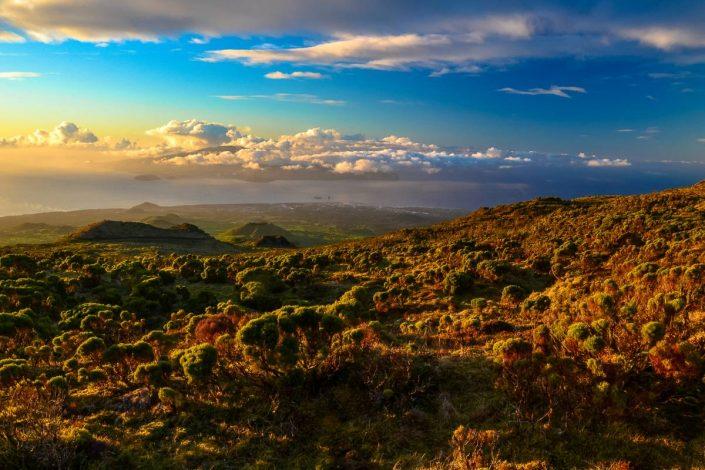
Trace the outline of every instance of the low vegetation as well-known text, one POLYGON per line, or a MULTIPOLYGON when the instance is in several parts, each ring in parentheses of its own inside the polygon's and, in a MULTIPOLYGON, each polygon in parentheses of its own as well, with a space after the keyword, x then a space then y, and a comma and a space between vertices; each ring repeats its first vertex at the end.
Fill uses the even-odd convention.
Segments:
POLYGON ((167 254, 152 249, 90 243, 3 249, 0 257, 0 461, 8 468, 485 468, 508 469, 591 468, 609 469, 705 467, 705 284, 705 186, 698 186, 642 196, 564 200, 548 198, 488 209, 430 228, 404 230, 380 237, 316 248, 219 255, 167 254))

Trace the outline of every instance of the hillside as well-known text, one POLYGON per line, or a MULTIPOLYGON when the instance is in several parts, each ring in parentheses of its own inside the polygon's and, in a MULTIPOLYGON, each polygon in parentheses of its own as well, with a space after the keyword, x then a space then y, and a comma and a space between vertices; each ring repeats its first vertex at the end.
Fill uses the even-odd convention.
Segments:
POLYGON ((251 222, 239 227, 235 228, 224 233, 223 235, 227 235, 235 237, 239 237, 251 240, 256 240, 264 236, 282 236, 288 238, 292 238, 292 234, 286 230, 274 224, 266 222, 251 222))
POLYGON ((146 202, 130 208, 94 209, 60 212, 52 212, 0 217, 0 246, 18 243, 49 243, 57 241, 68 232, 45 230, 30 234, 17 228, 29 224, 42 224, 48 227, 59 226, 79 227, 107 220, 141 222, 165 228, 184 223, 190 223, 198 226, 210 234, 228 242, 232 241, 231 230, 236 229, 253 221, 265 220, 291 233, 291 237, 285 236, 301 246, 310 246, 375 235, 407 227, 428 225, 453 218, 461 213, 456 210, 412 208, 377 207, 329 203, 254 204, 212 204, 177 206, 163 206, 146 202))
POLYGON ((164 215, 159 215, 147 217, 139 221, 144 223, 161 228, 168 228, 179 225, 187 223, 184 219, 177 214, 172 213, 168 213, 164 215))
POLYGON ((0 458, 10 466, 61 466, 171 468, 309 468, 536 469, 559 468, 640 469, 705 468, 705 184, 639 196, 571 199, 546 198, 484 209, 451 221, 323 247, 208 256, 157 253, 149 247, 128 250, 92 243, 0 249, 0 319, 2 335, 0 367, 2 422, 11 424, 0 436, 0 458), (53 436, 38 452, 35 442, 53 436))
POLYGON ((73 231, 76 228, 66 225, 54 225, 43 223, 24 222, 0 231, 0 244, 35 243, 43 243, 49 240, 53 241, 61 238, 73 231))
POLYGON ((196 226, 189 224, 178 225, 168 228, 161 228, 138 222, 105 221, 89 225, 68 235, 68 240, 75 241, 126 243, 156 246, 161 250, 173 249, 177 246, 186 249, 197 251, 233 251, 233 247, 217 240, 196 226))

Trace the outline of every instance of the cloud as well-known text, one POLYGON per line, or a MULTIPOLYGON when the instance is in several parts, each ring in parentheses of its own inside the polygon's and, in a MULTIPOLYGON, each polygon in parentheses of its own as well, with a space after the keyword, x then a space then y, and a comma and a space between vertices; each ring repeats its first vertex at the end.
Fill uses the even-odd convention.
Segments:
POLYGON ((669 27, 654 26, 647 27, 627 29, 620 32, 622 37, 635 40, 645 45, 668 51, 678 47, 690 48, 705 47, 705 36, 702 32, 684 28, 676 27, 669 27))
POLYGON ((616 132, 621 133, 629 133, 634 132, 634 129, 628 128, 624 128, 620 129, 617 129, 616 132))
POLYGON ((292 31, 305 31, 321 34, 331 34, 341 31, 359 33, 395 29, 404 30, 424 28, 426 21, 439 28, 452 23, 472 28, 473 34, 478 37, 497 34, 513 38, 525 38, 533 32, 533 24, 521 12, 505 14, 495 12, 481 5, 471 5, 460 0, 451 0, 441 5, 420 2, 410 8, 408 2, 401 0, 391 0, 381 4, 375 0, 334 1, 321 8, 319 0, 260 0, 256 2, 241 0, 205 0, 198 2, 187 0, 158 0, 154 3, 140 0, 123 0, 119 2, 54 0, 0 0, 0 17, 11 25, 26 32, 34 39, 44 41, 59 41, 69 39, 91 42, 137 40, 147 41, 190 34, 206 37, 230 35, 245 36, 255 34, 275 36, 292 31), (389 18, 394 18, 394 29, 390 23, 389 18))
POLYGON ((235 60, 250 65, 282 63, 307 64, 382 70, 404 70, 415 67, 435 69, 433 76, 439 76, 448 73, 477 73, 483 69, 473 61, 510 57, 517 52, 509 52, 510 46, 484 47, 487 42, 495 40, 511 43, 531 38, 534 31, 533 16, 516 13, 508 15, 492 15, 448 22, 438 27, 443 31, 429 32, 406 32, 399 34, 361 34, 336 32, 332 37, 317 44, 300 47, 277 47, 211 50, 201 59, 208 62, 235 60))
MULTIPOLYGON (((476 167, 491 170, 511 162, 538 167, 552 166, 623 167, 631 165, 629 160, 605 158, 585 154, 557 156, 538 152, 521 152, 490 147, 483 151, 475 151, 465 148, 452 148, 418 142, 403 136, 391 135, 381 138, 372 138, 361 135, 346 135, 335 129, 312 128, 302 132, 270 138, 258 137, 234 126, 195 120, 173 121, 148 133, 164 138, 164 147, 142 149, 142 155, 150 155, 149 161, 159 168, 149 168, 157 172, 171 169, 191 169, 189 175, 208 174, 237 174, 241 171, 255 171, 260 175, 283 174, 315 174, 319 177, 331 176, 358 175, 412 174, 429 176, 476 167), (193 144, 201 144, 201 149, 193 144), (190 141, 195 135, 196 141, 190 141)), ((131 155, 140 154, 140 150, 130 152, 131 155)))
POLYGON ((655 126, 651 126, 642 130, 638 136, 635 138, 638 140, 649 140, 661 132, 660 128, 655 126))
POLYGON ((569 2, 554 0, 535 2, 486 2, 462 0, 411 3, 407 0, 331 0, 322 8, 319 0, 200 0, 157 0, 85 1, 63 0, 0 0, 0 17, 11 31, 5 35, 13 41, 20 41, 17 37, 46 42, 73 40, 97 43, 129 41, 160 41, 165 39, 184 38, 193 44, 202 45, 212 37, 260 37, 269 43, 277 42, 279 46, 213 50, 203 58, 210 61, 235 60, 250 64, 292 63, 388 70, 429 69, 434 77, 450 73, 476 73, 495 63, 510 63, 517 59, 550 57, 652 54, 673 51, 679 55, 705 48, 705 35, 701 26, 705 18, 705 5, 697 2, 651 2, 638 8, 623 7, 619 2, 569 2))
POLYGON ((587 160, 585 164, 589 167, 627 167, 632 165, 628 160, 624 159, 612 159, 604 158, 600 159, 596 158, 596 159, 587 160))
POLYGON ((654 72, 646 74, 651 78, 656 79, 681 79, 690 77, 692 74, 688 71, 682 71, 680 72, 654 72))
POLYGON ((22 36, 16 33, 10 31, 6 31, 0 30, 0 43, 23 43, 27 40, 22 36))
POLYGON ((297 71, 290 73, 286 73, 278 71, 276 71, 265 74, 265 78, 276 80, 304 79, 322 79, 327 77, 322 74, 317 72, 297 71))
POLYGON ((28 135, 22 135, 6 138, 0 138, 0 147, 20 147, 43 146, 89 146, 98 143, 99 139, 92 131, 82 128, 71 122, 64 121, 50 131, 43 130, 39 129, 28 135))
MULTIPOLYGON (((224 147, 175 154, 172 150, 162 157, 157 157, 155 161, 159 166, 194 167, 228 166, 244 169, 295 171, 315 171, 341 175, 374 174, 416 170, 428 174, 434 174, 452 160, 479 160, 468 152, 451 151, 432 144, 419 143, 405 137, 391 135, 381 139, 372 139, 359 135, 347 136, 334 129, 313 128, 299 133, 268 139, 254 136, 239 131, 231 135, 229 140, 225 141, 228 134, 226 129, 235 130, 234 126, 190 120, 186 121, 172 121, 149 134, 163 136, 167 144, 180 147, 182 135, 191 136, 194 128, 208 127, 219 130, 217 139, 224 147)), ((492 148, 485 153, 495 156, 500 150, 492 148)))
POLYGON ((502 155, 502 151, 495 147, 490 147, 484 152, 475 152, 471 154, 471 157, 481 159, 489 159, 500 158, 502 155))
POLYGON ((337 39, 312 46, 286 49, 230 49, 210 51, 203 60, 213 62, 229 60, 238 60, 249 65, 279 63, 283 62, 331 65, 345 65, 354 67, 383 69, 388 68, 399 68, 415 63, 428 61, 434 52, 450 44, 452 39, 446 35, 402 34, 404 35, 372 36, 343 36, 337 39))
POLYGON ((584 88, 575 86, 557 86, 553 85, 549 88, 534 88, 527 90, 523 90, 507 87, 499 89, 498 91, 509 94, 528 95, 549 95, 558 96, 564 98, 570 98, 573 96, 566 92, 584 94, 588 92, 584 88))
POLYGON ((28 72, 13 71, 9 72, 0 72, 0 80, 20 80, 41 77, 41 74, 34 72, 28 72))
POLYGON ((145 133, 161 141, 156 145, 142 146, 129 140, 98 136, 90 130, 65 121, 50 130, 38 130, 29 134, 0 139, 0 147, 48 147, 47 153, 58 147, 86 149, 96 152, 96 158, 91 160, 95 165, 117 162, 113 170, 191 178, 206 177, 247 178, 254 174, 260 180, 296 178, 304 179, 349 178, 394 178, 415 180, 433 178, 475 177, 480 174, 488 175, 512 164, 536 171, 598 167, 627 167, 632 164, 625 158, 600 157, 583 153, 573 155, 511 150, 489 147, 482 151, 461 147, 449 147, 420 142, 404 136, 394 135, 378 138, 359 134, 347 135, 335 129, 313 128, 301 132, 271 137, 254 136, 249 128, 197 119, 172 120, 145 133))
POLYGON ((207 122, 194 119, 183 121, 172 120, 160 127, 153 129, 147 131, 147 135, 156 136, 162 138, 169 145, 173 147, 196 148, 223 145, 236 139, 242 137, 242 133, 234 126, 207 122))
POLYGON ((266 95, 216 95, 217 98, 228 101, 239 101, 255 99, 271 100, 275 101, 284 102, 300 103, 321 105, 334 106, 341 106, 347 103, 345 100, 333 99, 327 99, 321 98, 315 95, 309 94, 277 93, 278 94, 266 95))
POLYGON ((359 174, 370 173, 387 172, 391 171, 391 167, 389 165, 381 164, 372 160, 358 159, 353 162, 347 161, 343 161, 335 164, 333 168, 333 173, 344 174, 359 174))

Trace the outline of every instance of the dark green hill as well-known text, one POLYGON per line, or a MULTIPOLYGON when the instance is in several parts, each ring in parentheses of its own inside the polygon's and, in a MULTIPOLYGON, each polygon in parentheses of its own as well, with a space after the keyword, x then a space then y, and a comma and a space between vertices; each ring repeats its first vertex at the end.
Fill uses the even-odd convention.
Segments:
POLYGON ((168 213, 164 215, 159 215, 147 217, 139 221, 156 227, 163 228, 169 228, 178 225, 182 224, 187 223, 185 219, 174 213, 168 213))
POLYGON ((295 239, 294 235, 285 229, 274 224, 266 222, 249 222, 249 223, 227 231, 220 235, 223 237, 243 240, 256 241, 265 236, 278 237, 283 237, 290 240, 295 239))
POLYGON ((233 251, 233 246, 217 240, 193 224, 183 224, 167 228, 161 228, 138 222, 110 221, 106 220, 82 228, 68 235, 67 239, 74 242, 81 241, 106 243, 104 242, 123 243, 154 246, 163 250, 178 249, 198 252, 209 251, 233 251))

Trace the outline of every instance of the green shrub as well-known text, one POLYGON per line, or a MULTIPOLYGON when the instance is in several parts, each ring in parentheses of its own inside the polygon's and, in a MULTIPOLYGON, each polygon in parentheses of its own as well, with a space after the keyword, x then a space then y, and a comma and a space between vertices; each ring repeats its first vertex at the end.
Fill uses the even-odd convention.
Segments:
POLYGON ((503 288, 501 296, 502 301, 513 304, 520 302, 525 296, 525 292, 523 288, 519 286, 515 285, 508 285, 503 288))
POLYGON ((95 358, 99 354, 106 350, 106 346, 104 340, 98 337, 94 336, 87 339, 80 344, 76 350, 76 354, 80 357, 85 359, 88 358, 95 358))
POLYGON ((48 390, 55 394, 64 393, 68 390, 69 387, 67 379, 63 376, 56 376, 51 378, 46 382, 46 386, 48 390))
POLYGON ((593 335, 584 340, 583 346, 587 351, 593 353, 597 353, 603 350, 605 346, 605 341, 601 336, 593 335))
POLYGON ((473 285, 473 276, 471 273, 463 271, 451 271, 446 277, 444 281, 443 286, 445 293, 452 296, 461 295, 470 291, 473 285))
POLYGON ((181 393, 174 389, 169 387, 161 387, 158 392, 158 398, 162 404, 173 409, 177 409, 181 407, 183 403, 183 397, 181 393))
POLYGON ((217 350, 210 344, 204 343, 185 350, 179 359, 179 363, 185 376, 190 384, 205 382, 209 377, 217 361, 217 350))
POLYGON ((140 364, 135 370, 133 374, 133 380, 138 383, 142 383, 154 387, 156 387, 164 384, 172 369, 171 362, 167 361, 158 361, 142 364, 140 364))
POLYGON ((567 330, 567 337, 572 338, 576 340, 582 341, 586 339, 590 336, 591 332, 590 326, 586 323, 581 322, 577 322, 570 325, 567 330))
POLYGON ((665 335, 665 325, 662 323, 657 321, 653 321, 643 325, 641 329, 641 334, 643 338, 652 344, 662 339, 665 335))
POLYGON ((496 357, 506 364, 511 364, 530 355, 532 351, 532 347, 531 344, 522 338, 509 338, 509 339, 497 341, 493 346, 493 351, 496 357))

